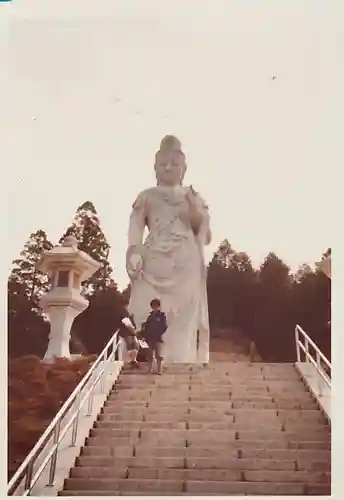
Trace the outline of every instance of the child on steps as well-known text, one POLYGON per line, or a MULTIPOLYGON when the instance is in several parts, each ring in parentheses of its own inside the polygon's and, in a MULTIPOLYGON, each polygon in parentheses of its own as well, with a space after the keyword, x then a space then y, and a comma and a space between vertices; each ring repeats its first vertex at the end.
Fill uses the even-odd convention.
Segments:
POLYGON ((149 373, 154 373, 153 366, 155 356, 157 363, 157 374, 162 375, 162 363, 163 359, 162 352, 162 348, 163 342, 162 337, 167 329, 167 323, 165 313, 161 311, 161 304, 159 299, 153 299, 150 303, 151 311, 145 323, 142 324, 141 337, 145 340, 148 345, 148 369, 149 373))

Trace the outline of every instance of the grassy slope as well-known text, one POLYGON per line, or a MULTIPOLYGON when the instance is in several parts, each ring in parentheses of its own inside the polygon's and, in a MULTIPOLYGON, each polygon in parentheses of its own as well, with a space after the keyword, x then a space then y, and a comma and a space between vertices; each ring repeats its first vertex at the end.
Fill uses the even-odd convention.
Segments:
POLYGON ((25 458, 73 390, 86 373, 95 357, 86 357, 71 361, 64 359, 57 359, 54 364, 48 365, 41 363, 39 358, 31 356, 24 357, 10 360, 8 366, 8 478, 10 478, 25 458))

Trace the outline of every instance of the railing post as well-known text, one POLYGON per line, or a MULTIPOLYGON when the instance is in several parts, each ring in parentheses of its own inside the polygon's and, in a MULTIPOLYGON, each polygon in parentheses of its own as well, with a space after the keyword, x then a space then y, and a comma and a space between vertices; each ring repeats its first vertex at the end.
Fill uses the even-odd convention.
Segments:
POLYGON ((118 343, 118 359, 119 361, 123 361, 124 355, 124 347, 123 342, 121 337, 118 343))
POLYGON ((115 334, 114 337, 112 345, 112 352, 113 358, 112 356, 112 361, 115 361, 116 359, 116 351, 118 350, 117 347, 118 338, 118 334, 115 334))
POLYGON ((104 355, 103 366, 103 373, 101 377, 100 390, 101 393, 103 394, 105 390, 105 383, 107 375, 108 363, 108 352, 106 351, 104 355))
POLYGON ((25 481, 25 491, 29 492, 28 493, 28 497, 30 494, 31 488, 31 484, 33 472, 33 465, 34 461, 32 460, 29 464, 26 472, 25 481))
POLYGON ((73 423, 72 434, 72 439, 71 446, 74 447, 76 443, 77 436, 78 430, 78 426, 80 414, 80 406, 81 396, 80 392, 77 396, 75 405, 77 409, 77 413, 75 419, 73 423))
POLYGON ((306 356, 305 362, 309 363, 309 342, 307 337, 305 337, 305 358, 306 356))
POLYGON ((297 362, 300 362, 301 360, 300 354, 299 337, 299 331, 297 325, 295 329, 295 334, 296 348, 297 362))
POLYGON ((61 420, 59 420, 56 425, 53 436, 53 446, 55 446, 55 449, 52 456, 49 474, 49 482, 47 486, 53 486, 54 484, 57 460, 58 451, 59 439, 61 420))
POLYGON ((318 371, 317 375, 318 381, 318 388, 319 396, 322 396, 322 392, 321 377, 322 379, 321 372, 322 368, 321 367, 321 360, 319 351, 317 349, 316 354, 316 362, 318 371))
POLYGON ((93 404, 95 389, 94 383, 96 376, 96 372, 94 372, 91 378, 91 384, 92 388, 89 396, 88 403, 88 407, 87 416, 92 416, 93 404))

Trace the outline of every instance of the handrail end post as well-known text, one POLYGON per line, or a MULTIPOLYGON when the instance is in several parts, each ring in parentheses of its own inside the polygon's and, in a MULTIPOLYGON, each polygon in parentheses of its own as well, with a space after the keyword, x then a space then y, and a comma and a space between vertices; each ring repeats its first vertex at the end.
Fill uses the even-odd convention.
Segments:
POLYGON ((299 332, 298 325, 296 325, 295 330, 295 334, 296 348, 296 352, 297 362, 299 363, 301 360, 300 348, 299 343, 299 332))

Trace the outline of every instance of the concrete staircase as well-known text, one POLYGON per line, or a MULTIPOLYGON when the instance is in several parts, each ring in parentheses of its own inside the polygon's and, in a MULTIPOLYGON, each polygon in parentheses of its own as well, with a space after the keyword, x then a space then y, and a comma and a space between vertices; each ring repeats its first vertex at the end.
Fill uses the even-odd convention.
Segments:
POLYGON ((164 495, 327 495, 331 493, 330 479, 331 457, 331 431, 326 419, 305 387, 292 364, 246 363, 213 362, 207 367, 192 365, 169 365, 162 376, 152 375, 124 370, 113 388, 72 469, 59 496, 164 495))

